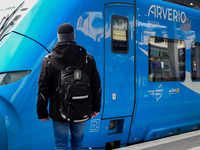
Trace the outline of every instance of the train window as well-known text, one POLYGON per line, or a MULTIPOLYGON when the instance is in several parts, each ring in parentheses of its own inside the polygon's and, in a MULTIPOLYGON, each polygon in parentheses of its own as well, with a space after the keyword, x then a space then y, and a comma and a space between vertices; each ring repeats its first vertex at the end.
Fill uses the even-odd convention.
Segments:
POLYGON ((111 24, 112 28, 111 33, 112 45, 111 43, 112 49, 112 51, 115 53, 128 53, 129 45, 128 47, 129 43, 128 39, 129 35, 128 37, 128 31, 129 27, 128 18, 119 16, 112 16, 112 20, 111 24))
POLYGON ((185 42, 181 40, 168 39, 164 38, 154 37, 150 37, 149 40, 149 80, 153 82, 166 81, 183 81, 185 78, 185 42))
POLYGON ((181 5, 195 9, 200 10, 200 1, 198 0, 162 0, 165 1, 177 4, 181 5))
POLYGON ((191 48, 191 62, 192 60, 191 64, 191 68, 192 80, 195 81, 200 81, 200 43, 194 42, 193 41, 191 48))

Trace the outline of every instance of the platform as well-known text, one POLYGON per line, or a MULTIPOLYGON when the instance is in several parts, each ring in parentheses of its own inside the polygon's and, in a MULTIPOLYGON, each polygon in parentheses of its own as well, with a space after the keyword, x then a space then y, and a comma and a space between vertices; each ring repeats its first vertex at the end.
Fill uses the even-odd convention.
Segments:
POLYGON ((200 130, 196 130, 198 131, 194 131, 186 133, 173 136, 160 139, 146 142, 129 146, 123 148, 117 149, 120 150, 200 150, 200 130))

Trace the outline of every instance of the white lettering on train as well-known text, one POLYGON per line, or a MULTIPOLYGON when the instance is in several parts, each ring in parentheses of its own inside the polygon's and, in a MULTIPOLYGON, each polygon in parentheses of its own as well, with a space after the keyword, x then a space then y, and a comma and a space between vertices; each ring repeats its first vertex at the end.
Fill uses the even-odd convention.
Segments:
POLYGON ((186 21, 186 17, 187 19, 185 12, 178 11, 174 9, 168 8, 164 8, 160 6, 152 5, 151 6, 149 9, 148 14, 148 18, 152 13, 154 16, 154 18, 166 19, 170 21, 173 21, 185 23, 186 21))

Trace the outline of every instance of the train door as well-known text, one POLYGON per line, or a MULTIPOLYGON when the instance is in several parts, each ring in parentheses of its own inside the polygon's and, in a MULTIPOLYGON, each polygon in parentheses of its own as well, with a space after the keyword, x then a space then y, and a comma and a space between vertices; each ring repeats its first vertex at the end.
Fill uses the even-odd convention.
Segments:
POLYGON ((105 54, 104 52, 105 58, 105 87, 103 113, 103 119, 109 118, 124 117, 129 117, 133 114, 134 102, 134 43, 134 5, 115 3, 117 4, 109 4, 105 5, 105 25, 104 23, 105 31, 105 54))

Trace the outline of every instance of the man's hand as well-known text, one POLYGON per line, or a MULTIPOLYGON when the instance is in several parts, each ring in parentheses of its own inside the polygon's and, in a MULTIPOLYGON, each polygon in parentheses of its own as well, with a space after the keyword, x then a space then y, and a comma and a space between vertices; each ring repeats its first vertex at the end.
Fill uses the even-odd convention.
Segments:
POLYGON ((97 112, 93 111, 92 113, 92 117, 91 118, 97 117, 96 116, 100 113, 98 112, 97 112))
POLYGON ((39 120, 46 122, 47 120, 50 121, 49 117, 42 119, 39 120))

